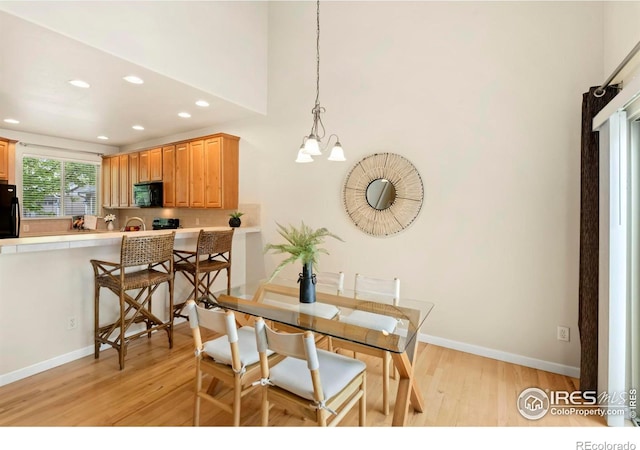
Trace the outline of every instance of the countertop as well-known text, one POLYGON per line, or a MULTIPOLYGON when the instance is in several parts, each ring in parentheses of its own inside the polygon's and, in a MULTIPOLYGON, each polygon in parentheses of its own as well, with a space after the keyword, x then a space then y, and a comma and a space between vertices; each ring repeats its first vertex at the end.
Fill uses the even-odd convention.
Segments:
MULTIPOLYGON (((72 231, 61 233, 39 233, 33 236, 26 234, 21 238, 0 239, 0 254, 7 254, 53 250, 112 245, 120 245, 123 235, 148 235, 176 232, 176 239, 196 238, 201 229, 208 231, 229 229, 229 227, 196 227, 194 228, 180 228, 173 230, 152 230, 129 232, 96 230, 90 231, 72 231)), ((237 227, 235 232, 244 234, 261 232, 259 227, 237 227)))

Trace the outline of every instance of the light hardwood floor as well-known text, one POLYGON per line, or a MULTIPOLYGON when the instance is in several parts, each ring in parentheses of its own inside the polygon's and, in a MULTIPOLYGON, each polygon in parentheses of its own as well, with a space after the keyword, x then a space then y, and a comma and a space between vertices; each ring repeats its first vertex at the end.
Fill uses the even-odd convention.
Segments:
MULTIPOLYGON (((188 323, 176 326, 173 349, 168 350, 166 334, 160 333, 150 339, 142 338, 130 344, 124 371, 118 370, 117 353, 112 349, 103 351, 99 360, 89 356, 0 388, 0 426, 188 426, 192 424, 193 405, 194 353, 188 323)), ((420 344, 415 371, 425 402, 425 412, 417 413, 410 409, 408 425, 413 427, 488 426, 604 426, 604 420, 598 417, 554 416, 549 414, 535 422, 521 417, 516 408, 517 397, 523 389, 530 387, 553 390, 578 390, 578 380, 572 378, 430 345, 420 344)), ((361 356, 368 364, 367 381, 367 426, 389 426, 392 418, 381 413, 381 368, 379 359, 361 356)), ((260 425, 260 396, 257 390, 243 401, 242 424, 252 426, 260 425)), ((203 402, 201 426, 231 426, 231 415, 203 402)), ((313 426, 309 423, 275 408, 270 414, 270 424, 274 426, 313 426)), ((357 426, 357 408, 343 420, 343 426, 357 426)), ((396 393, 397 381, 391 380, 392 392, 396 393)), ((392 395, 391 409, 395 403, 392 395)))

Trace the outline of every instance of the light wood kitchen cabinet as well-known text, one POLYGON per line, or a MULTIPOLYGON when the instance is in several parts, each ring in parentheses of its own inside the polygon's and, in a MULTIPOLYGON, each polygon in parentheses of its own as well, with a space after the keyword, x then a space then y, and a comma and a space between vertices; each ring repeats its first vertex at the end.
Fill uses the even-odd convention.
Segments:
POLYGON ((163 148, 157 148, 149 151, 150 155, 149 158, 149 165, 150 181, 163 181, 163 148))
POLYGON ((211 208, 234 209, 238 207, 238 137, 224 134, 219 134, 190 142, 190 206, 196 208, 211 208))
POLYGON ((175 158, 176 146, 173 145, 169 146, 162 147, 162 167, 163 197, 163 207, 175 207, 176 190, 175 179, 175 158))
POLYGON ((204 140, 197 140, 189 142, 189 178, 190 182, 189 197, 189 207, 203 208, 205 204, 204 189, 204 179, 205 175, 204 166, 204 140))
POLYGON ((0 141, 0 180, 9 180, 9 143, 4 141, 0 141))
POLYGON ((139 170, 138 174, 139 178, 139 182, 146 182, 150 181, 150 152, 151 151, 148 150, 139 152, 138 165, 139 163, 139 170))
POLYGON ((133 177, 137 177, 137 154, 120 154, 103 158, 102 165, 102 185, 103 207, 110 208, 119 208, 133 206, 133 201, 132 186, 137 180, 133 177))
POLYGON ((189 207, 189 192, 190 188, 189 161, 189 150, 190 146, 188 142, 185 142, 176 144, 175 149, 175 207, 189 207))
POLYGON ((118 156, 118 173, 119 185, 118 194, 119 198, 118 202, 118 206, 122 207, 126 207, 130 206, 130 199, 131 195, 130 192, 131 188, 129 174, 129 154, 124 154, 118 156))
POLYGON ((133 184, 140 182, 163 181, 163 207, 176 207, 237 209, 238 201, 239 137, 221 133, 187 141, 168 144, 161 147, 133 153, 116 155, 103 158, 103 206, 111 208, 136 206, 133 196, 133 184))
POLYGON ((110 204, 111 207, 118 207, 120 198, 119 195, 119 190, 120 186, 119 181, 119 156, 110 157, 111 161, 110 166, 111 170, 110 175, 111 180, 110 183, 111 187, 110 204))
POLYGON ((111 207, 111 157, 103 157, 102 162, 102 203, 103 207, 111 207))
POLYGON ((15 169, 15 146, 17 141, 5 138, 0 138, 0 180, 5 181, 11 184, 16 184, 15 169))
POLYGON ((205 207, 210 208, 220 208, 222 204, 221 192, 222 188, 221 183, 221 168, 222 158, 221 151, 222 149, 221 138, 214 138, 205 140, 204 163, 206 177, 205 182, 205 207))
POLYGON ((208 173, 212 175, 208 181, 207 191, 210 207, 215 207, 229 210, 238 208, 239 188, 239 138, 231 135, 222 134, 207 140, 208 146, 205 142, 206 152, 206 165, 208 169, 208 173), (212 206, 215 204, 219 206, 212 206))
POLYGON ((129 185, 128 189, 129 193, 129 206, 135 206, 135 202, 133 194, 133 186, 139 182, 139 153, 130 153, 129 156, 129 185))
POLYGON ((162 181, 162 148, 157 148, 139 152, 139 182, 158 181, 162 181))

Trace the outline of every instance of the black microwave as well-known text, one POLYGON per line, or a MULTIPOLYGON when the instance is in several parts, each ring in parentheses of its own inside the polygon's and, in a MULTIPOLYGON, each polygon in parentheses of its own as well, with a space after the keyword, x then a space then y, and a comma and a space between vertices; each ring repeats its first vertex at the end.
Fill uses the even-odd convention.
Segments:
POLYGON ((136 183, 133 188, 134 204, 139 207, 163 207, 163 186, 162 182, 146 182, 144 183, 136 183))

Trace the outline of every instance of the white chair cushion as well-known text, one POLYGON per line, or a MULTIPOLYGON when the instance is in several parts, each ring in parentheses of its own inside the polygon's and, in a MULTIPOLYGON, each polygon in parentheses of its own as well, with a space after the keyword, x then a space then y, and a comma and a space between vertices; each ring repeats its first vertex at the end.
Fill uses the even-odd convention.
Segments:
MULTIPOLYGON (((253 327, 244 326, 238 329, 238 347, 241 361, 241 365, 246 367, 259 361, 259 355, 257 351, 255 332, 253 327)), ((217 362, 231 366, 232 362, 230 346, 226 335, 206 342, 203 345, 205 353, 211 357, 217 362)), ((267 349, 267 355, 270 356, 273 352, 267 349)))
MULTIPOLYGON (((330 399, 342 390, 360 373, 366 369, 366 364, 361 361, 345 356, 318 349, 318 354, 320 377, 325 399, 330 399)), ((313 387, 310 373, 305 360, 288 357, 270 369, 270 380, 272 384, 302 397, 313 401, 313 387)))
POLYGON ((340 321, 351 324, 380 331, 385 331, 392 334, 396 328, 398 321, 396 318, 379 314, 358 310, 356 310, 347 316, 340 318, 340 321))

